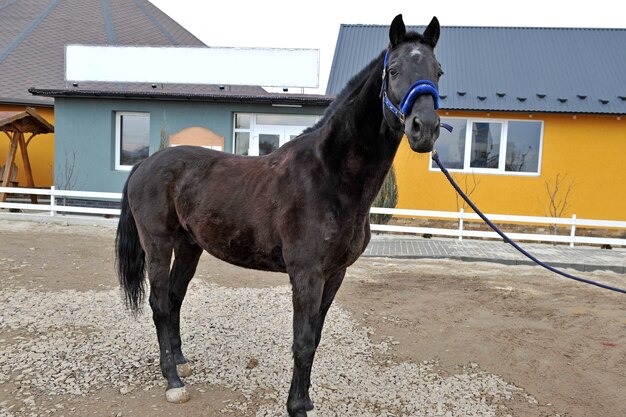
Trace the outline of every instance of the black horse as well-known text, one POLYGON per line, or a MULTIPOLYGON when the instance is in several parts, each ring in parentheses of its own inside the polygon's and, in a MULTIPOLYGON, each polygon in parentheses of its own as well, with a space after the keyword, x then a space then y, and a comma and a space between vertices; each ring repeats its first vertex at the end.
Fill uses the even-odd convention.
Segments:
POLYGON ((350 81, 317 124, 269 155, 258 157, 245 157, 194 147, 180 146, 159 151, 134 167, 123 190, 122 210, 116 240, 118 274, 129 306, 135 313, 141 306, 144 294, 144 270, 147 270, 150 287, 149 299, 160 347, 160 368, 167 381, 166 399, 171 402, 185 402, 189 396, 180 377, 191 375, 191 369, 181 350, 180 308, 203 249, 218 258, 242 267, 288 273, 293 291, 293 374, 287 405, 290 417, 303 417, 314 407, 309 395, 311 369, 327 312, 343 280, 346 270, 364 251, 370 239, 369 210, 391 165, 402 137, 406 134, 411 148, 417 152, 430 152, 439 133, 437 82, 442 73, 433 51, 441 30, 435 17, 422 34, 407 32, 400 14, 391 23, 389 47, 350 81))

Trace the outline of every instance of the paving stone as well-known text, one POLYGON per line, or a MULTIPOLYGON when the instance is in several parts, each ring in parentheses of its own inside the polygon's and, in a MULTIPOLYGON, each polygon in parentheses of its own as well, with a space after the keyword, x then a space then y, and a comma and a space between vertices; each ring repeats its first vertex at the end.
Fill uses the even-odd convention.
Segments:
MULTIPOLYGON (((530 265, 534 263, 510 245, 501 241, 490 241, 466 239, 462 240, 445 238, 427 238, 386 235, 374 235, 363 256, 376 257, 405 258, 445 258, 466 261, 483 261, 514 265, 530 265)), ((582 271, 607 270, 619 273, 626 273, 626 249, 620 248, 609 250, 586 246, 570 247, 566 245, 560 245, 529 243, 523 243, 519 245, 537 258, 553 266, 561 268, 570 268, 582 271)))

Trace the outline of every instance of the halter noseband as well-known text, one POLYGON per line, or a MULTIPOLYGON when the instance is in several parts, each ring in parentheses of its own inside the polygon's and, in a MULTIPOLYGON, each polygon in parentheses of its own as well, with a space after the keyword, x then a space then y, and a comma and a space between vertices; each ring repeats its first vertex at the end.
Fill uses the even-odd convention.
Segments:
MULTIPOLYGON (((413 83, 401 101, 399 107, 395 106, 388 97, 387 92, 387 66, 390 49, 387 49, 384 61, 382 77, 381 98, 382 98, 383 106, 387 107, 404 125, 406 117, 406 114, 409 113, 415 101, 419 96, 427 94, 433 97, 435 110, 439 109, 439 95, 438 90, 434 83, 427 80, 419 80, 413 83)), ((441 126, 451 131, 448 125, 442 123, 441 126)))

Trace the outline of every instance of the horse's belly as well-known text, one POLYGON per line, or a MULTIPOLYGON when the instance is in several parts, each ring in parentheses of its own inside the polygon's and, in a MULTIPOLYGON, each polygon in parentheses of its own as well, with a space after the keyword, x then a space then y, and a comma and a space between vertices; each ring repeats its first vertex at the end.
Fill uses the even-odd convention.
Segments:
POLYGON ((225 251, 221 249, 213 247, 208 247, 204 249, 209 253, 217 258, 234 265, 250 269, 278 272, 286 272, 284 261, 281 254, 274 256, 271 254, 246 252, 245 248, 242 250, 225 251))
POLYGON ((267 241, 262 242, 257 239, 254 233, 239 230, 229 233, 220 232, 214 233, 204 233, 197 242, 210 254, 222 260, 235 265, 251 269, 281 272, 285 272, 285 263, 282 252, 282 247, 278 244, 273 244, 269 238, 267 241))

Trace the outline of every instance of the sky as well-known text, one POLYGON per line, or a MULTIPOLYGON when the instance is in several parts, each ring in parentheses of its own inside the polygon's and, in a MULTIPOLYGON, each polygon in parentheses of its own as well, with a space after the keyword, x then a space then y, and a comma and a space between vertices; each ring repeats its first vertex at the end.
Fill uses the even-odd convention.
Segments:
POLYGON ((312 48, 320 50, 320 87, 316 89, 306 89, 307 93, 324 93, 327 83, 340 24, 378 24, 389 25, 395 15, 402 13, 406 25, 427 25, 433 16, 437 16, 442 26, 490 26, 547 27, 626 28, 626 21, 623 11, 616 10, 617 0, 596 0, 589 2, 566 0, 458 0, 411 1, 397 2, 378 0, 304 0, 220 0, 149 0, 208 46, 228 47, 312 48))

